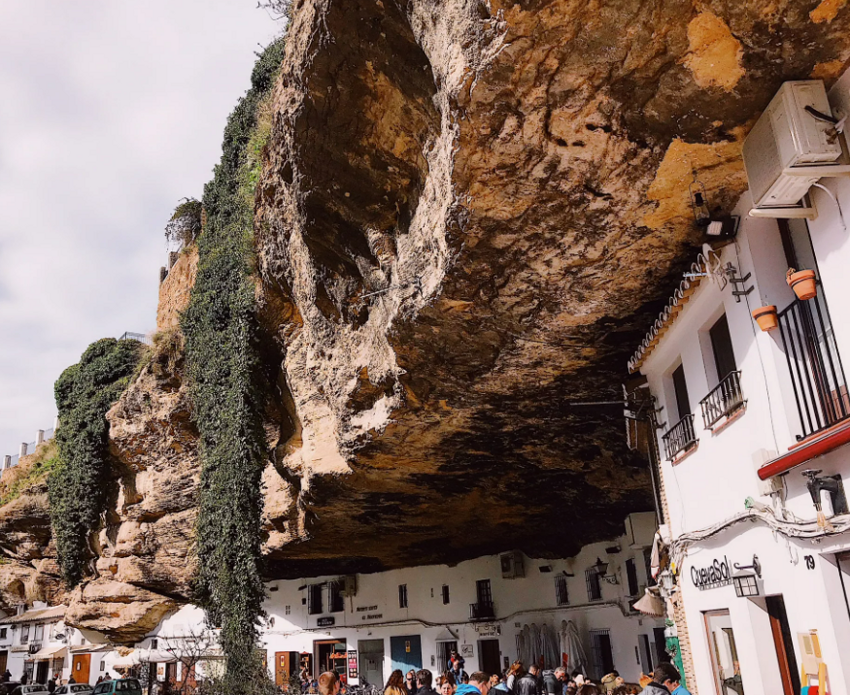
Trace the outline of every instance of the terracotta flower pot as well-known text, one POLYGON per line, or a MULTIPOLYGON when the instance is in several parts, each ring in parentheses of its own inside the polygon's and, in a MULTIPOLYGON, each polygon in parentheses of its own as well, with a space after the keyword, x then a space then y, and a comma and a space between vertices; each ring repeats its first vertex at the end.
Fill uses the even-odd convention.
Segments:
POLYGON ((797 296, 800 300, 806 300, 814 298, 817 293, 815 272, 811 270, 794 271, 794 269, 789 269, 786 278, 788 284, 794 291, 797 296))
POLYGON ((761 330, 766 332, 776 329, 778 326, 778 320, 776 307, 774 304, 769 306, 765 306, 752 311, 752 315, 758 324, 761 330))

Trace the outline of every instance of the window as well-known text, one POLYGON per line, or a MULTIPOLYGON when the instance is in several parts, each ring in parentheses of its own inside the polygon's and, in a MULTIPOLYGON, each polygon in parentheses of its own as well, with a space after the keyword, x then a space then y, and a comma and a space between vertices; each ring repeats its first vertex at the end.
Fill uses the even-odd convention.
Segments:
POLYGON ((38 642, 42 642, 44 635, 44 625, 39 624, 35 626, 34 631, 33 641, 38 642))
POLYGON ((634 559, 629 558, 625 564, 629 596, 637 596, 639 592, 639 586, 638 582, 636 564, 634 559))
POLYGON ((602 596, 601 593, 601 583, 599 575, 595 568, 590 568, 585 571, 588 597, 589 602, 590 601, 600 600, 602 596))
POLYGON ((727 318, 725 314, 709 329, 709 334, 717 375, 717 379, 718 383, 722 381, 731 373, 737 370, 727 318))
POLYGON ((21 637, 20 644, 26 644, 29 642, 30 630, 30 625, 23 625, 21 628, 21 637))
POLYGON ((408 603, 407 584, 402 584, 398 586, 399 608, 408 608, 408 603))
POLYGON ((291 607, 290 605, 286 605, 285 608, 285 615, 290 615, 291 613, 291 607))
POLYGON ((338 581, 331 581, 328 585, 328 593, 329 613, 344 612, 344 598, 341 594, 342 588, 342 583, 338 581))
POLYGON ((322 584, 313 584, 308 586, 308 594, 307 598, 308 604, 308 614, 311 615, 321 614, 323 610, 322 584))
POLYGON ((158 639, 153 637, 150 641, 150 649, 154 650, 158 649, 158 639))
POLYGON ((681 363, 672 374, 672 379, 677 410, 678 420, 682 419, 687 415, 691 414, 691 410, 690 403, 683 365, 681 363))
POLYGON ((476 590, 478 603, 482 605, 492 605, 493 601, 491 586, 491 583, 489 579, 479 580, 476 583, 476 590))
POLYGON ((105 671, 105 661, 101 660, 100 667, 100 671, 103 672, 105 671))
POLYGON ((569 605, 569 600, 567 582, 567 577, 563 575, 559 575, 555 577, 555 583, 556 603, 558 606, 569 605))
POLYGON ((7 636, 7 628, 0 628, 0 639, 5 639, 7 636))
POLYGON ((444 605, 448 605, 450 602, 450 591, 448 585, 442 585, 442 601, 444 605))

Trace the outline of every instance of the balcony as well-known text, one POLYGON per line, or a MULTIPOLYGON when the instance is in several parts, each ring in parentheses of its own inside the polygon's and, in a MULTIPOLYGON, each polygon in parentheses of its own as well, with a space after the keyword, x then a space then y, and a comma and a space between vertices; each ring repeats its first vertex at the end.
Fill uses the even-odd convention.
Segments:
POLYGON ((706 429, 711 429, 722 419, 731 415, 744 406, 746 402, 744 398, 740 383, 740 371, 735 371, 728 374, 700 403, 704 425, 706 429))
POLYGON ((492 602, 480 602, 478 603, 470 604, 470 620, 474 621, 491 620, 495 619, 495 610, 492 602))
POLYGON ((785 353, 802 432, 796 437, 799 441, 828 429, 850 417, 850 404, 844 371, 833 333, 831 322, 824 301, 821 287, 817 297, 806 301, 796 300, 778 315, 782 346, 785 353))
POLYGON ((668 460, 672 461, 679 453, 690 449, 698 442, 694 430, 694 417, 691 413, 684 417, 662 436, 662 440, 665 448, 665 454, 668 460))

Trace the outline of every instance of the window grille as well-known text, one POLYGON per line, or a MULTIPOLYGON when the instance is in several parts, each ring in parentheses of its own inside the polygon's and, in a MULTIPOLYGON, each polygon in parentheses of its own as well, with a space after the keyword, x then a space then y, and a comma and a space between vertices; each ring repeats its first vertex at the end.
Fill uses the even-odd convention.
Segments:
POLYGON ((401 608, 408 608, 408 601, 407 584, 402 584, 398 586, 399 606, 401 608))
POLYGON ((595 568, 590 568, 585 571, 588 599, 590 601, 600 600, 602 596, 601 593, 601 584, 599 575, 595 568))
POLYGON ((559 606, 568 605, 569 603, 569 599, 567 581, 567 576, 560 575, 555 577, 556 604, 559 606))

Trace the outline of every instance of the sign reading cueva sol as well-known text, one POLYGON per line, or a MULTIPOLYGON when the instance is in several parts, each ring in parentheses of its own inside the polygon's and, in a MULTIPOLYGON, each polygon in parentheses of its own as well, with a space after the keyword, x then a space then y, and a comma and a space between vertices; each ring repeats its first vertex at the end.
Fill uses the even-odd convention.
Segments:
POLYGON ((692 566, 690 572, 692 581, 694 585, 701 590, 713 589, 731 584, 732 578, 728 558, 724 556, 723 561, 716 559, 706 567, 701 567, 692 566))

